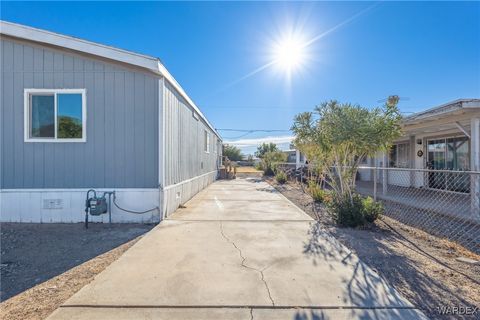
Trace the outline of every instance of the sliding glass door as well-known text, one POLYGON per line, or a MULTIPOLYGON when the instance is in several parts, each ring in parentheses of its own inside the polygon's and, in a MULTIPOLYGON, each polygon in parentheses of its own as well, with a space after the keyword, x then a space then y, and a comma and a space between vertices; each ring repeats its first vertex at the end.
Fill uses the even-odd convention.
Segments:
MULTIPOLYGON (((439 170, 446 170, 446 139, 437 139, 435 140, 428 140, 427 148, 428 152, 427 167, 428 169, 439 170)), ((441 189, 445 189, 446 183, 446 174, 443 172, 428 172, 428 185, 430 188, 441 189)))
MULTIPOLYGON (((437 170, 445 170, 464 171, 469 170, 469 141, 467 137, 457 137, 453 138, 433 139, 427 141, 427 168, 437 170)), ((428 172, 428 186, 431 188, 462 192, 469 192, 470 181, 468 174, 459 173, 437 172, 428 172)))
MULTIPOLYGON (((469 151, 469 141, 467 137, 459 137, 455 138, 451 138, 447 139, 446 150, 446 167, 450 170, 465 171, 469 170, 470 166, 469 151)), ((447 190, 462 192, 469 192, 470 186, 470 182, 469 175, 460 173, 455 174, 451 173, 449 178, 446 182, 447 184, 446 186, 447 190)))

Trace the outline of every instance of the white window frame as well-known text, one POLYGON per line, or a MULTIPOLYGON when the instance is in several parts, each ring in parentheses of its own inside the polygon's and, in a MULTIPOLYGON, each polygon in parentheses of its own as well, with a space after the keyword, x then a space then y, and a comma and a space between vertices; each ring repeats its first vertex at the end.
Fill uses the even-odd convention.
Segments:
POLYGON ((24 89, 24 142, 58 143, 73 142, 86 142, 86 125, 87 121, 86 104, 86 89, 33 89, 24 89), (57 135, 58 124, 57 113, 58 106, 57 105, 57 94, 82 94, 82 138, 58 138, 57 135), (33 94, 37 94, 54 95, 54 138, 37 138, 31 137, 30 114, 30 96, 33 94))
POLYGON ((396 151, 396 159, 391 159, 390 153, 389 152, 388 161, 388 167, 390 167, 390 163, 392 160, 394 161, 396 166, 392 168, 409 168, 410 158, 411 158, 410 151, 411 146, 409 141, 404 141, 406 142, 398 142, 393 144, 392 147, 395 146, 397 150, 396 151), (403 150, 406 150, 407 158, 406 165, 404 166, 399 166, 399 160, 398 162, 399 154, 399 147, 400 145, 404 145, 407 147, 403 150))
POLYGON ((204 132, 204 140, 205 138, 204 145, 204 149, 205 153, 210 153, 210 135, 208 131, 208 130, 205 129, 204 132))

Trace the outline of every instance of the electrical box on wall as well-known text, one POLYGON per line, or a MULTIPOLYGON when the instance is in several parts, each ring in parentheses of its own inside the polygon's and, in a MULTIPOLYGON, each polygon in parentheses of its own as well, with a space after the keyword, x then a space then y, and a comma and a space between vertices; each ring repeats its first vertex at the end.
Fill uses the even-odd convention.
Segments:
POLYGON ((63 204, 63 199, 43 199, 43 209, 63 209, 64 203, 63 204))

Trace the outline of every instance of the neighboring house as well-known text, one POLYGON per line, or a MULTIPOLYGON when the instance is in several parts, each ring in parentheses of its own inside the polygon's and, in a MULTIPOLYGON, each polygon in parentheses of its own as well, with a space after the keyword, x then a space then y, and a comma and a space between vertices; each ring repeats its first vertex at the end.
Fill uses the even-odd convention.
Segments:
MULTIPOLYGON (((1 88, 0 153, 0 221, 34 222, 83 222, 86 191, 91 188, 101 191, 116 191, 118 204, 125 208, 138 211, 158 207, 158 209, 143 215, 129 214, 113 208, 113 222, 137 221, 158 222, 216 179, 221 151, 222 139, 202 113, 158 59, 87 41, 25 26, 1 21, 0 25, 1 35, 1 58, 2 81, 1 88)), ((91 220, 100 221, 107 219, 104 215, 91 220)))
MULTIPOLYGON (((471 180, 467 174, 463 180, 457 177, 453 184, 447 173, 439 172, 430 172, 426 174, 420 170, 415 172, 407 170, 401 170, 402 168, 468 171, 480 171, 480 99, 459 99, 434 108, 405 117, 402 122, 403 136, 396 141, 388 154, 379 154, 376 158, 365 159, 363 165, 395 168, 399 170, 388 170, 387 180, 389 184, 407 187, 426 188, 451 192, 472 193, 472 211, 479 210, 478 206, 480 194, 480 175, 473 175, 471 180)), ((360 179, 370 181, 372 173, 370 169, 360 169, 360 179)))
POLYGON ((305 155, 295 148, 293 144, 291 144, 289 150, 286 150, 282 152, 287 155, 287 163, 292 165, 295 164, 295 168, 297 169, 305 165, 307 162, 305 155))

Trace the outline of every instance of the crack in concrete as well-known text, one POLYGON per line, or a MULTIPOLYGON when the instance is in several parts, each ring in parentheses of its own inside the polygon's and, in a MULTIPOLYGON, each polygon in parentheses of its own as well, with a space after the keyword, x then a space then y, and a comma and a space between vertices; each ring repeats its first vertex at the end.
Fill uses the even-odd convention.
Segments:
MULTIPOLYGON (((266 281, 264 277, 264 270, 266 270, 269 266, 266 267, 260 270, 245 264, 246 257, 243 254, 241 250, 235 243, 235 242, 225 235, 223 228, 223 224, 224 223, 220 222, 220 229, 222 237, 228 242, 230 242, 238 252, 241 259, 242 259, 241 264, 241 266, 248 269, 253 270, 259 273, 266 289, 270 300, 272 304, 272 306, 275 306, 275 303, 273 299, 267 282, 266 281)), ((253 316, 252 314, 252 318, 253 320, 253 316)))
POLYGON ((253 312, 253 308, 250 308, 250 313, 251 319, 249 320, 253 320, 254 319, 253 312))

